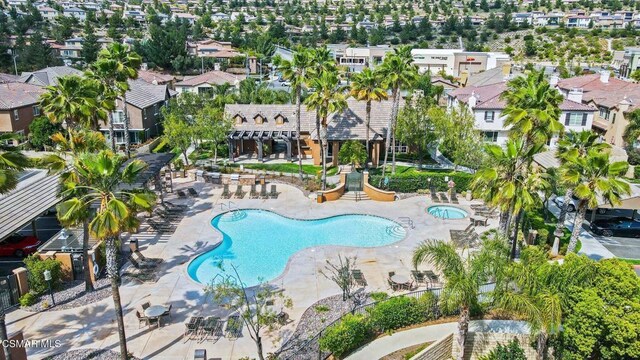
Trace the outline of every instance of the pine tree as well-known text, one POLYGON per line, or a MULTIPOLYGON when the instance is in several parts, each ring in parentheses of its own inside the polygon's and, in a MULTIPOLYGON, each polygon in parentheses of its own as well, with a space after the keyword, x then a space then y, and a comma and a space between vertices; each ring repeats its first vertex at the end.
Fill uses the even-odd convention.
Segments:
POLYGON ((92 63, 97 59, 97 55, 100 49, 100 45, 98 43, 98 39, 96 35, 95 36, 95 31, 89 20, 85 21, 83 45, 82 46, 82 56, 86 64, 92 63))

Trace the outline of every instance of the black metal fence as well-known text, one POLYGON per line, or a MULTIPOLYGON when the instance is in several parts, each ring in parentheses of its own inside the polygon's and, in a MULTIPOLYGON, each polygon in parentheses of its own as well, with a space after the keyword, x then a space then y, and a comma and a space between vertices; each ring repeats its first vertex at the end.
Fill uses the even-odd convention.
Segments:
POLYGON ((18 304, 19 298, 19 291, 17 281, 17 277, 15 274, 11 274, 11 275, 0 277, 0 304, 5 310, 14 306, 18 304))

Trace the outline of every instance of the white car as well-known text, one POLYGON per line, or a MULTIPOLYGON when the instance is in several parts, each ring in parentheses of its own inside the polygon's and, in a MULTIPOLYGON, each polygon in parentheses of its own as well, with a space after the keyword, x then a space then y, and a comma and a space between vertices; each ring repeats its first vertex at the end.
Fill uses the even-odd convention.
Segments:
MULTIPOLYGON (((571 202, 569 202, 567 210, 568 212, 572 212, 576 211, 579 201, 578 197, 572 196, 571 202)), ((552 201, 560 208, 562 208, 565 201, 565 197, 563 196, 558 196, 552 201)), ((598 214, 602 214, 606 213, 607 209, 603 208, 598 208, 597 211, 598 214)))

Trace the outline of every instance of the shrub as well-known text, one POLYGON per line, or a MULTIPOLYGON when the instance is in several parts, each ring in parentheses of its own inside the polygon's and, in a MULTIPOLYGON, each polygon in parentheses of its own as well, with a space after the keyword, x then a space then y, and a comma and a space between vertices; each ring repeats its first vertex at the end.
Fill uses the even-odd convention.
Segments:
POLYGON ((386 186, 383 178, 380 174, 370 177, 370 183, 377 188, 380 184, 383 189, 404 193, 411 193, 416 192, 420 189, 429 189, 430 186, 435 186, 437 191, 448 191, 446 177, 455 182, 457 192, 470 190, 470 185, 473 178, 472 174, 461 172, 445 172, 427 171, 427 172, 387 175, 389 181, 386 186))
POLYGON ((382 332, 388 331, 423 322, 427 320, 428 309, 416 299, 411 297, 399 296, 377 304, 372 308, 368 309, 371 327, 376 330, 382 332))
POLYGON ((515 338, 505 345, 499 343, 490 353, 485 356, 480 358, 482 360, 526 360, 527 358, 517 339, 515 338))
POLYGON ((633 169, 634 178, 636 179, 640 179, 640 165, 635 165, 633 169))
POLYGON ((420 303, 420 307, 426 311, 425 314, 426 320, 431 320, 436 318, 436 312, 440 310, 438 310, 438 299, 433 292, 425 292, 418 300, 419 305, 420 303))
POLYGON ((348 314, 339 323, 328 328, 321 337, 319 341, 320 348, 325 351, 331 351, 336 358, 341 358, 364 344, 372 337, 373 332, 366 318, 362 315, 354 315, 348 314))
POLYGON ((51 283, 52 288, 56 289, 60 288, 62 275, 61 262, 54 259, 48 259, 42 260, 38 255, 32 255, 24 259, 24 262, 28 271, 28 279, 31 290, 36 294, 41 294, 48 291, 48 284, 44 279, 44 271, 47 270, 51 271, 52 278, 51 283))
POLYGON ((369 294, 370 298, 377 302, 385 300, 389 298, 389 295, 385 292, 373 292, 369 294))
POLYGON ((29 292, 20 297, 19 302, 22 307, 25 307, 30 306, 34 304, 38 301, 38 296, 31 292, 29 292))

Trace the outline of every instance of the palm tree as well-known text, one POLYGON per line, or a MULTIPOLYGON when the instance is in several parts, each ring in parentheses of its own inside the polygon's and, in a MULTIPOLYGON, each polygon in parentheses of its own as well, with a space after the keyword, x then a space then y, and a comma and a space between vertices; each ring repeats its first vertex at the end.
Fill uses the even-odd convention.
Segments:
POLYGON ((574 252, 585 216, 588 207, 595 209, 602 199, 613 205, 619 204, 621 196, 630 194, 631 190, 629 184, 621 178, 627 172, 628 166, 627 161, 610 162, 610 155, 609 151, 594 148, 588 150, 584 156, 573 155, 566 158, 566 163, 561 166, 561 176, 564 182, 574 187, 574 195, 579 199, 577 212, 575 217, 573 230, 567 252, 574 252))
MULTIPOLYGON (((315 78, 319 77, 322 73, 327 71, 332 72, 337 72, 336 62, 330 51, 326 46, 309 50, 311 61, 311 66, 308 72, 308 82, 315 78)), ((315 112, 315 127, 318 138, 320 140, 321 121, 319 112, 315 112)), ((321 145, 320 150, 320 157, 324 159, 324 149, 321 145)))
POLYGON ((389 97, 386 91, 381 85, 382 83, 382 79, 379 73, 368 68, 364 68, 362 72, 353 76, 350 89, 350 95, 360 101, 366 101, 366 116, 365 120, 366 132, 366 140, 367 162, 370 156, 370 131, 371 109, 372 102, 385 100, 389 97))
POLYGON ((69 198, 57 206, 59 218, 64 221, 70 221, 79 217, 78 213, 85 214, 93 204, 97 204, 95 215, 89 224, 89 231, 91 235, 98 239, 105 241, 106 249, 106 265, 111 284, 112 295, 115 307, 120 345, 120 355, 123 360, 128 359, 124 322, 119 290, 119 268, 116 255, 118 251, 117 245, 120 234, 125 231, 130 231, 136 228, 138 222, 136 215, 138 211, 150 211, 155 203, 155 195, 149 192, 132 192, 119 190, 120 183, 133 183, 141 172, 145 169, 146 164, 139 160, 133 160, 124 164, 125 160, 106 149, 98 153, 85 153, 73 161, 80 182, 68 181, 64 183, 65 195, 69 198))
POLYGON ((634 146, 640 136, 640 109, 637 109, 625 115, 625 117, 629 122, 623 134, 623 139, 627 146, 634 146))
POLYGON ((86 128, 97 130, 99 129, 99 120, 105 121, 107 117, 107 111, 99 100, 99 82, 75 75, 70 75, 58 78, 58 83, 54 86, 50 86, 46 87, 46 92, 41 95, 40 101, 44 114, 52 123, 61 124, 66 124, 68 129, 72 129, 78 126, 82 126, 86 128))
MULTIPOLYGON (((589 131, 583 131, 579 132, 573 131, 564 134, 562 138, 557 142, 556 156, 559 160, 561 165, 567 163, 568 159, 585 156, 589 149, 605 150, 608 144, 599 142, 599 137, 595 132, 589 131)), ((556 233, 561 233, 564 226, 565 221, 573 195, 573 187, 568 185, 564 196, 565 200, 562 205, 556 226, 556 233)))
POLYGON ((464 255, 457 254, 454 244, 431 240, 423 242, 414 250, 412 259, 414 268, 423 263, 433 264, 437 270, 443 274, 445 282, 439 299, 440 305, 447 312, 459 311, 458 330, 458 343, 460 350, 457 360, 464 359, 466 337, 468 332, 471 308, 477 304, 481 285, 502 273, 506 262, 508 250, 503 240, 493 239, 484 242, 481 250, 473 253, 466 251, 464 255))
POLYGON ((16 139, 18 135, 13 133, 4 133, 0 135, 0 194, 4 194, 14 189, 18 183, 18 176, 21 171, 30 166, 30 161, 23 153, 17 150, 17 148, 4 145, 7 141, 16 139))
POLYGON ((536 144, 546 144, 556 134, 563 130, 563 126, 559 121, 561 113, 559 106, 563 99, 562 95, 545 80, 544 71, 532 71, 525 77, 517 77, 507 83, 507 90, 500 97, 508 103, 502 114, 506 117, 504 126, 510 126, 510 137, 515 138, 524 138, 525 148, 536 144))
MULTIPOLYGON (((93 70, 90 74, 102 80, 107 87, 111 90, 111 94, 121 97, 122 99, 124 115, 124 129, 125 153, 128 159, 130 155, 129 121, 127 105, 126 94, 130 87, 127 81, 138 78, 138 69, 142 62, 142 58, 135 52, 130 50, 128 46, 116 42, 109 45, 109 47, 101 50, 98 54, 98 59, 93 65, 93 70)), ((112 135, 112 144, 115 141, 112 135)), ((114 104, 116 99, 112 98, 114 104)))
MULTIPOLYGON (((385 174, 389 150, 395 140, 395 124, 397 119, 399 103, 401 96, 401 90, 410 86, 417 79, 418 75, 417 69, 412 63, 411 49, 408 45, 393 49, 394 53, 386 56, 379 68, 380 76, 384 79, 383 83, 385 87, 391 89, 392 94, 392 108, 387 127, 386 148, 383 166, 383 175, 385 174)), ((395 146, 393 146, 392 167, 392 173, 395 173, 395 146)))
POLYGON ((328 141, 327 137, 328 125, 327 121, 329 114, 340 112, 347 108, 346 98, 340 85, 340 80, 337 72, 324 71, 317 77, 310 79, 309 84, 315 91, 309 95, 305 102, 308 108, 316 111, 321 119, 321 130, 318 137, 321 141, 322 151, 322 163, 323 167, 322 174, 322 190, 326 189, 326 158, 328 141))
MULTIPOLYGON (((68 152, 72 155, 73 161, 77 161, 83 153, 94 153, 107 148, 104 136, 100 132, 82 129, 80 130, 70 130, 68 140, 62 133, 57 133, 52 136, 52 140, 56 145, 58 153, 45 156, 42 161, 48 169, 50 173, 60 174, 62 184, 69 181, 76 183, 80 183, 81 179, 75 168, 68 167, 68 162, 63 156, 68 152)), ((94 290, 90 275, 91 269, 89 265, 89 224, 93 214, 90 208, 86 212, 79 211, 74 213, 72 218, 64 219, 59 220, 66 226, 72 226, 83 225, 83 262, 85 286, 85 291, 89 292, 94 290)))
POLYGON ((292 61, 285 60, 277 56, 274 59, 274 63, 284 79, 289 81, 293 88, 296 106, 296 119, 297 147, 299 171, 299 177, 302 182, 303 178, 302 161, 301 136, 301 115, 302 89, 308 79, 308 73, 309 69, 312 65, 311 56, 309 51, 300 47, 294 52, 292 61))
POLYGON ((234 86, 228 83, 213 86, 213 94, 212 92, 213 102, 214 106, 220 109, 224 109, 225 105, 233 103, 237 100, 234 93, 234 86))

